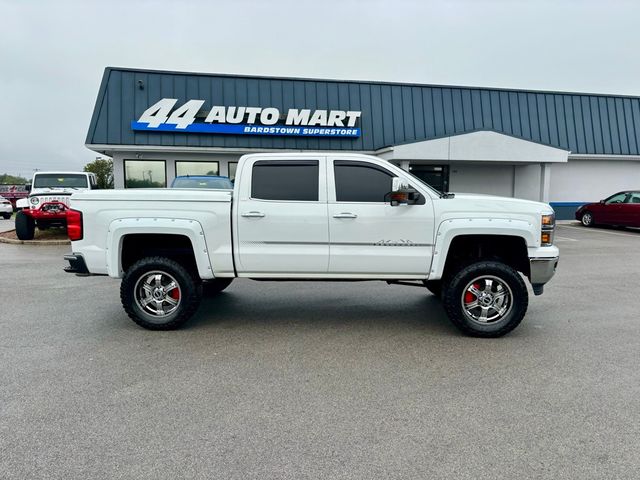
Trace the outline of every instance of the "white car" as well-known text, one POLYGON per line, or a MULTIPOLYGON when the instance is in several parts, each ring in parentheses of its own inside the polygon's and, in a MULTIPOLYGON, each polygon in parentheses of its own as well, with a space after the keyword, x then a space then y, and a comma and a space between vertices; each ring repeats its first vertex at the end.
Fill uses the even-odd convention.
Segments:
POLYGON ((382 280, 388 283, 426 287, 441 297, 450 320, 466 334, 490 338, 506 334, 520 323, 528 307, 527 278, 537 296, 554 274, 560 252, 553 244, 555 216, 548 204, 517 199, 465 194, 441 194, 399 167, 371 156, 335 153, 310 153, 254 154, 241 157, 233 191, 165 189, 77 192, 71 199, 67 220, 73 253, 65 257, 70 264, 66 271, 122 278, 121 300, 125 310, 136 323, 148 329, 171 329, 182 325, 198 309, 204 280, 214 290, 223 291, 236 276, 259 280, 382 280))
POLYGON ((4 219, 10 219, 11 216, 13 212, 13 207, 10 201, 0 196, 0 216, 1 214, 4 219))

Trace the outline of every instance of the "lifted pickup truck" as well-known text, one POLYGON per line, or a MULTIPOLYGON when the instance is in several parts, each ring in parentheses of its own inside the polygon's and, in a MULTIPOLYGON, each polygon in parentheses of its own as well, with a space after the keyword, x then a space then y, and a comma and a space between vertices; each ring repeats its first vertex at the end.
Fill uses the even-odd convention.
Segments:
POLYGON ((80 192, 73 195, 67 221, 73 253, 64 258, 69 261, 68 273, 108 275, 122 280, 120 294, 125 311, 136 323, 148 329, 163 330, 179 327, 195 313, 201 299, 204 282, 209 291, 222 291, 236 277, 264 280, 381 280, 394 284, 422 286, 441 297, 449 318, 462 332, 479 337, 497 337, 508 333, 520 323, 528 307, 527 277, 537 295, 554 274, 560 253, 553 243, 555 220, 553 210, 546 204, 510 198, 463 194, 441 194, 393 164, 367 155, 335 153, 248 154, 240 158, 234 190, 176 189, 153 189, 80 192))

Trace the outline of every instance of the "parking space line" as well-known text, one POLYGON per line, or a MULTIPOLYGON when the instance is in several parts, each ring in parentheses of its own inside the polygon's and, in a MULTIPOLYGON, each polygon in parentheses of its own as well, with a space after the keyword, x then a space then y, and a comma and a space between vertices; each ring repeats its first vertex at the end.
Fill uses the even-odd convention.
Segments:
POLYGON ((565 241, 570 241, 575 242, 579 241, 578 239, 574 239, 574 238, 558 236, 556 234, 555 238, 556 240, 565 241))
POLYGON ((567 228, 581 231, 587 233, 599 233, 618 236, 622 236, 640 239, 640 235, 630 234, 600 230, 594 229, 587 229, 583 227, 577 227, 565 225, 558 225, 558 228, 567 228))

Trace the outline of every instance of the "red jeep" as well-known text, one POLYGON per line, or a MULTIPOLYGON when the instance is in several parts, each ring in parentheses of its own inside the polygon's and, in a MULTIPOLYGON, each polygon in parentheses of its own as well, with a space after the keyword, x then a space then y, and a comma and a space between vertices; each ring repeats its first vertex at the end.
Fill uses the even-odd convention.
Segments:
POLYGON ((29 197, 18 200, 17 205, 19 209, 15 221, 17 237, 22 240, 30 240, 34 238, 36 225, 41 231, 52 227, 66 227, 66 213, 69 206, 69 200, 72 193, 96 188, 96 179, 95 174, 87 172, 35 172, 31 185, 26 185, 29 192, 29 197))

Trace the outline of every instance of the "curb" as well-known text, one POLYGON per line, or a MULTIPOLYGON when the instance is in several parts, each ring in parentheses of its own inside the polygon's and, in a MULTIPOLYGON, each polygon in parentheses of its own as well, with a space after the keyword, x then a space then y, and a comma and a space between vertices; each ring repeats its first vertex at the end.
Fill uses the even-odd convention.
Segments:
MULTIPOLYGON (((7 238, 0 236, 0 243, 12 244, 16 245, 20 244, 29 245, 43 246, 50 245, 70 245, 70 240, 23 240, 13 239, 7 238)), ((8 230, 11 232, 16 230, 8 230)))

